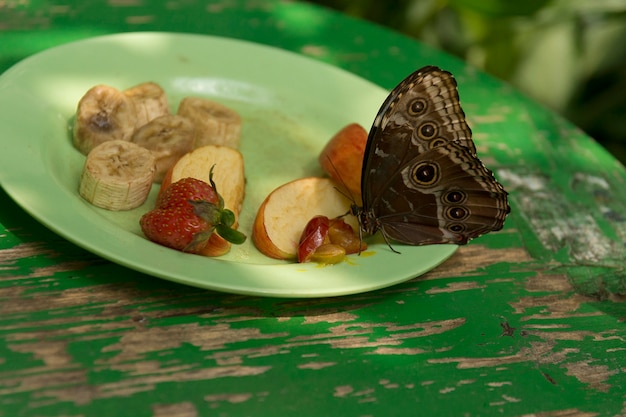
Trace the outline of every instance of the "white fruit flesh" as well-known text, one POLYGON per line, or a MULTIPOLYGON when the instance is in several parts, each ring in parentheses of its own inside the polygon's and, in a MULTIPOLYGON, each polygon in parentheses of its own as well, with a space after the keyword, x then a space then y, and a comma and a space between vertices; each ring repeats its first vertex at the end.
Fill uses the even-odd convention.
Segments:
POLYGON ((118 140, 104 142, 94 148, 87 157, 80 180, 79 193, 83 198, 96 206, 110 210, 128 210, 140 206, 146 199, 150 191, 156 169, 155 159, 150 151, 130 142, 118 140))
MULTIPOLYGON (((332 180, 325 178, 309 177, 290 182, 274 190, 266 199, 260 213, 268 239, 281 251, 292 256, 296 256, 299 241, 302 233, 309 220, 317 215, 324 215, 330 218, 342 216, 350 210, 351 201, 337 191, 336 185, 332 180)), ((356 230, 356 220, 352 215, 344 217, 346 221, 356 230)), ((263 252, 263 248, 259 248, 259 242, 255 242, 258 248, 263 252)))
POLYGON ((208 145, 194 150, 183 156, 172 168, 171 179, 172 183, 186 177, 193 177, 204 181, 208 183, 210 170, 213 166, 213 179, 219 192, 224 200, 225 207, 233 211, 237 217, 240 212, 244 200, 245 188, 245 177, 243 156, 238 150, 224 146, 208 145))
POLYGON ((228 107, 204 98, 192 97, 186 97, 180 101, 177 113, 180 115, 190 119, 196 126, 198 130, 198 135, 196 139, 196 147, 200 147, 208 145, 214 145, 227 146, 236 149, 239 147, 241 130, 241 118, 238 113, 228 107))
POLYGON ((97 85, 86 92, 79 102, 74 123, 73 136, 73 143, 76 148, 86 155, 94 148, 105 141, 114 140, 130 140, 135 128, 136 118, 136 109, 132 100, 115 88, 104 85, 97 85))
POLYGON ((157 84, 153 82, 146 82, 137 85, 126 90, 123 93, 134 102, 136 109, 136 122, 135 126, 138 128, 161 116, 169 114, 169 107, 166 94, 162 88, 157 84))
POLYGON ((166 115, 155 118, 151 121, 137 130, 132 137, 131 141, 153 152, 156 159, 157 167, 157 171, 155 177, 155 182, 161 182, 167 170, 184 155, 192 150, 194 146, 196 130, 191 122, 187 119, 181 116, 175 115, 166 115))

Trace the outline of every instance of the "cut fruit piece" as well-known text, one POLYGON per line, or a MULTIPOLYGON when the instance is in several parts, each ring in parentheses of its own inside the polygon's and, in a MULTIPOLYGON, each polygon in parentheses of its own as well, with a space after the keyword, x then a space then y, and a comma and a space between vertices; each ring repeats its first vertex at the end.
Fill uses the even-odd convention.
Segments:
POLYGON ((326 173, 339 184, 347 188, 347 193, 360 203, 361 196, 361 173, 368 133, 361 125, 354 123, 348 125, 335 134, 326 145, 318 157, 318 161, 326 173))
MULTIPOLYGON (((239 214, 242 206, 245 194, 245 177, 243 156, 238 150, 223 146, 210 145, 195 149, 181 157, 167 172, 162 181, 159 196, 171 184, 185 178, 190 177, 210 182, 211 169, 213 166, 213 180, 216 189, 223 198, 225 208, 230 209, 235 215, 235 223, 233 227, 237 227, 239 214)), ((227 241, 217 234, 213 232, 207 244, 200 253, 205 256, 220 256, 226 254, 231 249, 231 243, 227 241)))
POLYGON ((312 218, 307 224, 302 232, 298 248, 298 254, 297 259, 299 263, 307 262, 310 260, 313 254, 320 246, 330 243, 329 236, 328 237, 330 221, 326 216, 319 215, 312 218))
POLYGON ((340 245, 330 243, 322 245, 315 250, 310 259, 310 261, 318 263, 323 264, 329 265, 336 264, 344 260, 346 256, 346 252, 345 248, 340 245))
MULTIPOLYGON (((289 182, 277 188, 269 194, 259 208, 254 223, 252 237, 256 248, 267 256, 278 259, 296 259, 300 238, 308 222, 314 217, 318 215, 326 216, 330 219, 344 215, 350 211, 351 201, 339 192, 335 182, 328 178, 308 177, 289 182)), ((345 220, 353 227, 359 227, 356 218, 351 215, 346 215, 345 220)))
POLYGON ((169 107, 166 93, 157 83, 151 82, 144 82, 123 91, 124 94, 134 102, 136 110, 135 126, 138 128, 161 116, 169 114, 169 107))
POLYGON ((84 199, 96 206, 110 210, 128 210, 139 206, 144 203, 150 191, 156 169, 156 160, 150 151, 131 142, 119 140, 114 140, 102 143, 93 149, 87 157, 80 180, 79 193, 84 199))
POLYGON ((187 119, 181 116, 175 115, 164 115, 154 119, 135 131, 131 140, 134 143, 152 151, 156 159, 157 169, 154 182, 161 182, 167 172, 182 156, 191 151, 194 147, 196 130, 191 122, 187 119))
POLYGON ((180 102, 177 113, 180 115, 189 119, 194 123, 198 132, 196 140, 196 147, 200 147, 208 145, 214 145, 227 146, 238 150, 240 140, 241 128, 241 118, 237 112, 222 104, 207 99, 195 97, 185 97, 180 102))
POLYGON ((130 140, 135 129, 136 111, 134 102, 121 92, 114 88, 106 85, 97 85, 88 90, 78 103, 73 129, 73 144, 80 152, 86 155, 94 148, 104 142, 112 140, 130 140))
POLYGON ((234 212, 237 218, 241 210, 245 194, 245 177, 243 156, 238 150, 224 146, 209 145, 195 149, 181 157, 167 172, 162 182, 162 191, 171 183, 176 182, 183 178, 190 177, 209 182, 210 169, 214 166, 213 177, 217 189, 224 200, 225 207, 234 212))

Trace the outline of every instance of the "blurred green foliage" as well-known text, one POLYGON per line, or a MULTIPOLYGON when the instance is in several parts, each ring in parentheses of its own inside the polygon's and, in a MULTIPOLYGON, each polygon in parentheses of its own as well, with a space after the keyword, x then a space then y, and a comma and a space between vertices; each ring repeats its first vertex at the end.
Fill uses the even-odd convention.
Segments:
POLYGON ((509 82, 528 95, 565 116, 601 143, 619 159, 626 164, 626 0, 389 0, 311 0, 316 3, 389 27, 460 57, 472 65, 509 82))

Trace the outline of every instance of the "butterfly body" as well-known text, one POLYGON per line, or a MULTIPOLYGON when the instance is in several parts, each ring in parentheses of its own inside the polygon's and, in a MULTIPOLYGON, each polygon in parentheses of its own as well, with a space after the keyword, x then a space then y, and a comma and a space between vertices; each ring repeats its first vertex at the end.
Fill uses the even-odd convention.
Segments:
POLYGON ((413 245, 448 243, 463 244, 482 234, 501 229, 510 210, 506 191, 477 157, 471 130, 467 124, 459 99, 456 82, 451 74, 436 67, 430 66, 414 72, 396 87, 381 106, 368 136, 361 177, 362 206, 353 205, 352 212, 357 216, 362 231, 371 235, 380 231, 387 242, 392 241, 413 245))

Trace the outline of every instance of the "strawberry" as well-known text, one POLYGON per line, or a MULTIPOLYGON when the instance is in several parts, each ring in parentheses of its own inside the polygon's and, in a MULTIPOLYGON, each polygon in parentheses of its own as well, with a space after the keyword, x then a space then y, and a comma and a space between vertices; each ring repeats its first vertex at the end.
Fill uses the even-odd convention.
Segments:
POLYGON ((181 201, 186 201, 190 200, 197 201, 206 201, 215 204, 219 204, 219 198, 213 187, 209 184, 201 180, 189 177, 180 180, 175 183, 177 185, 172 184, 165 189, 165 191, 160 194, 156 202, 156 207, 165 209, 172 206, 179 205, 181 201))
POLYGON ((239 244, 245 242, 246 236, 232 228, 235 221, 233 212, 225 208, 223 200, 217 191, 210 171, 210 184, 194 178, 184 178, 170 185, 158 198, 154 209, 143 215, 140 220, 141 229, 148 239, 165 246, 186 252, 198 253, 204 248, 213 231, 231 243, 239 244))

